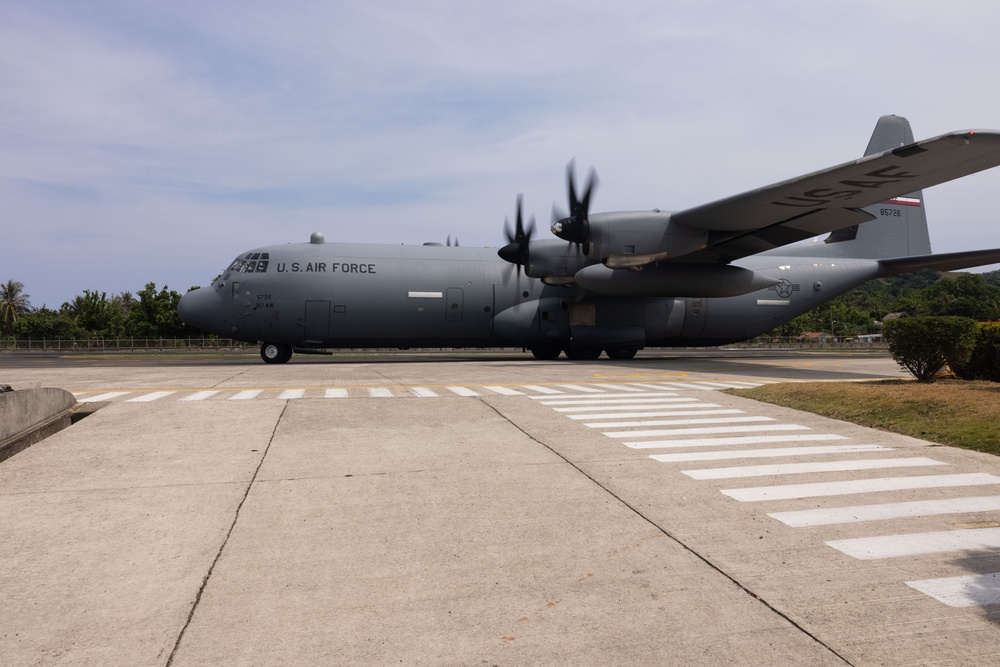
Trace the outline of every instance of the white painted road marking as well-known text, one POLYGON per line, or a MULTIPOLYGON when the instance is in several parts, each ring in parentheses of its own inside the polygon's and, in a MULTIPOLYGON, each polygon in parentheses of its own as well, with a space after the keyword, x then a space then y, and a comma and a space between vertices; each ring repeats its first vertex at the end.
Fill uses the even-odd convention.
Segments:
POLYGON ((485 386, 482 388, 491 391, 498 394, 511 396, 514 395, 522 395, 524 393, 511 388, 502 386, 485 386))
POLYGON ((368 388, 369 397, 374 398, 393 398, 393 395, 390 389, 386 388, 379 387, 377 388, 368 388))
POLYGON ((1000 528, 986 528, 944 531, 827 541, 827 545, 859 560, 868 560, 958 551, 993 550, 1000 548, 1000 528))
POLYGON ((884 451, 892 451, 892 449, 876 445, 836 445, 832 446, 798 447, 777 448, 753 450, 720 450, 716 451, 650 455, 650 458, 665 463, 755 458, 767 458, 814 455, 884 451))
MULTIPOLYGON (((596 419, 603 419, 653 417, 671 417, 732 414, 746 414, 741 410, 735 409, 701 410, 683 409, 685 410, 678 410, 655 412, 639 412, 607 413, 566 415, 571 419, 575 420, 596 419)), ((695 408, 712 407, 711 406, 682 406, 686 408, 695 408)), ((588 424, 590 427, 595 425, 588 424)))
POLYGON ((767 424, 769 425, 749 426, 715 427, 672 429, 657 429, 637 431, 605 432, 602 434, 611 438, 642 437, 653 437, 677 435, 716 434, 800 430, 812 430, 808 427, 795 424, 767 424))
POLYGON ((78 399, 78 402, 82 403, 106 401, 126 395, 133 392, 125 391, 118 392, 108 392, 80 399, 78 399))
POLYGON ((125 402, 151 402, 175 393, 174 391, 160 391, 156 392, 153 392, 137 397, 129 399, 125 402))
POLYGON ((564 392, 560 390, 542 386, 536 385, 525 385, 524 388, 544 394, 563 394, 564 392))
POLYGON ((603 390, 596 388, 587 386, 568 384, 562 384, 560 385, 556 385, 568 390, 581 392, 584 393, 599 393, 603 390))
POLYGON ((627 442, 621 443, 626 446, 637 449, 664 448, 703 447, 788 442, 847 440, 845 436, 830 434, 803 434, 801 435, 744 436, 719 438, 684 439, 660 441, 645 441, 627 442))
POLYGON ((464 387, 447 387, 448 390, 457 395, 467 397, 472 397, 479 396, 479 393, 471 389, 464 387))
POLYGON ((803 498, 924 488, 937 488, 1000 484, 1000 477, 985 473, 883 478, 845 481, 723 490, 722 493, 741 502, 749 502, 803 498))
MULTIPOLYGON (((553 411, 562 413, 581 412, 596 410, 606 411, 629 410, 674 410, 678 409, 693 410, 699 410, 707 408, 719 408, 719 404, 697 402, 696 399, 663 399, 641 404, 630 403, 609 405, 605 403, 596 404, 592 402, 586 402, 586 404, 567 407, 553 407, 553 411)), ((551 406, 553 403, 545 403, 542 405, 551 406)))
POLYGON ((951 607, 976 607, 1000 604, 1000 573, 987 573, 983 574, 904 582, 909 586, 951 607))
POLYGON ((937 466, 948 464, 925 457, 912 457, 914 458, 876 459, 767 465, 688 470, 680 471, 686 475, 697 480, 724 479, 824 472, 833 472, 908 467, 937 466))
POLYGON ((209 398, 221 392, 218 390, 206 390, 196 392, 193 394, 180 398, 181 401, 201 401, 209 398))
POLYGON ((792 527, 804 527, 881 520, 950 514, 983 512, 1000 510, 1000 495, 948 499, 854 506, 771 513, 768 515, 792 527))
POLYGON ((438 397, 438 394, 432 390, 428 388, 419 387, 410 388, 411 393, 418 397, 438 397))
POLYGON ((743 416, 739 417, 718 417, 687 419, 665 419, 619 422, 606 422, 587 423, 584 425, 593 428, 631 428, 636 427, 711 424, 721 424, 776 421, 775 418, 762 416, 743 416))
POLYGON ((281 392, 277 398, 281 400, 299 399, 303 397, 305 393, 305 389, 289 389, 281 392))
POLYGON ((264 390, 244 390, 238 392, 229 398, 229 400, 249 400, 255 398, 261 394, 264 390))
POLYGON ((325 398, 348 398, 348 390, 345 388, 327 388, 325 391, 325 398))
POLYGON ((674 397, 674 394, 665 394, 658 397, 648 397, 634 396, 615 398, 606 397, 598 398, 591 397, 583 398, 579 397, 575 398, 568 396, 559 398, 534 396, 535 399, 541 399, 541 404, 547 406, 572 405, 580 405, 603 406, 607 404, 619 404, 623 403, 636 404, 658 403, 662 404, 673 403, 687 403, 696 402, 698 399, 674 397))

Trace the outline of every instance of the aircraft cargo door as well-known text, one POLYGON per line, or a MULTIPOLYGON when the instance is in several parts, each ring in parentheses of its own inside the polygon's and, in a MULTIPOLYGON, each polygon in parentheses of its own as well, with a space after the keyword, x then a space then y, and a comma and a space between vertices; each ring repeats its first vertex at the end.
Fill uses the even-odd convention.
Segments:
POLYGON ((307 341, 321 342, 325 339, 329 338, 330 332, 330 301, 308 300, 305 303, 305 327, 304 336, 307 341))

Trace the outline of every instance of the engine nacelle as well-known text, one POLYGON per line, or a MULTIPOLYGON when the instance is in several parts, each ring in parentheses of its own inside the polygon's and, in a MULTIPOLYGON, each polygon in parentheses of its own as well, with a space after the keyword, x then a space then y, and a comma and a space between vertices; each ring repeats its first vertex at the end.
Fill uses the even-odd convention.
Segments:
POLYGON ((658 260, 682 256, 704 248, 709 240, 707 231, 684 226, 672 221, 670 212, 649 211, 598 213, 589 219, 589 231, 588 256, 613 268, 627 268, 645 265, 658 260))
POLYGON ((741 295, 764 289, 779 283, 779 279, 747 269, 730 265, 709 265, 676 263, 656 266, 645 266, 640 270, 614 269, 598 264, 582 268, 575 276, 575 282, 586 290, 605 296, 668 297, 672 296, 701 297, 725 297, 741 295))
POLYGON ((541 279, 548 284, 564 284, 572 281, 572 277, 582 268, 595 261, 586 255, 581 245, 568 243, 561 240, 547 239, 531 242, 528 262, 525 268, 525 274, 532 277, 541 279))

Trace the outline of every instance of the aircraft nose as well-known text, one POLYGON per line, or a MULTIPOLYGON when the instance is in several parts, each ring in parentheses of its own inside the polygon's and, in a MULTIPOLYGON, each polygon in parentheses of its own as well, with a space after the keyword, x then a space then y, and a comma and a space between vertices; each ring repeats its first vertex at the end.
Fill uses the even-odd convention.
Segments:
POLYGON ((222 315, 222 299, 214 288, 198 288, 183 295, 178 303, 177 310, 179 317, 187 324, 211 332, 216 332, 221 323, 222 315))

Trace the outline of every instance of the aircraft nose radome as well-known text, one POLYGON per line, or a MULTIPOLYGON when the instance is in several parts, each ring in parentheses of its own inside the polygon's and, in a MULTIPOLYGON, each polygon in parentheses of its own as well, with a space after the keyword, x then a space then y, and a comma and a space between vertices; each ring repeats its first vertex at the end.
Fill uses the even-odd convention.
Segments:
POLYGON ((222 300, 213 288, 200 288, 191 291, 182 296, 178 304, 177 310, 179 317, 187 324, 208 331, 214 331, 220 324, 222 312, 221 308, 222 300))

